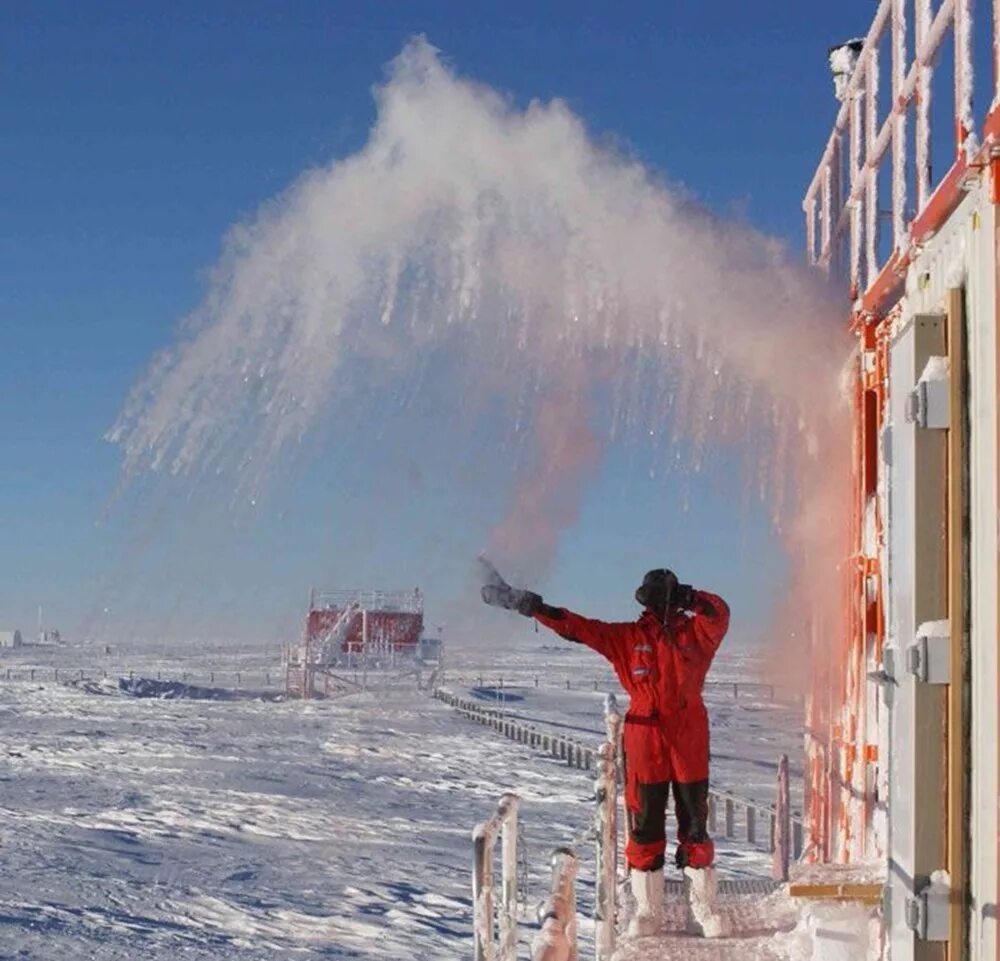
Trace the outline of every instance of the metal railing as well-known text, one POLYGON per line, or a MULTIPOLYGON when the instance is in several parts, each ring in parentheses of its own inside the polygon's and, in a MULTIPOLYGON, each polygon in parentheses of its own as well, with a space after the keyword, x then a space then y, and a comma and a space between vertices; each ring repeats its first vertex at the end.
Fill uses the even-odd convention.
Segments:
MULTIPOLYGON (((966 0, 942 0, 935 13, 930 0, 880 0, 871 28, 857 51, 847 44, 839 51, 851 65, 837 93, 842 102, 833 130, 803 202, 809 261, 835 274, 847 274, 855 297, 870 291, 871 306, 897 284, 911 246, 920 242, 963 196, 967 172, 973 167, 977 148, 972 109, 972 5, 966 0), (935 61, 950 34, 954 36, 954 163, 932 192, 931 169, 931 100, 935 61), (891 252, 888 258, 880 256, 880 172, 891 155, 891 252), (880 45, 888 37, 890 50, 891 98, 884 119, 880 118, 880 45), (914 38, 912 57, 907 44, 907 17, 912 14, 914 38), (910 114, 916 114, 911 159, 907 125, 910 114), (915 182, 915 199, 908 198, 908 179, 915 182)), ((994 14, 994 38, 1000 28, 1000 19, 994 14)))
MULTIPOLYGON (((617 891, 618 879, 619 821, 623 823, 627 841, 628 817, 619 819, 619 787, 623 780, 621 738, 623 719, 613 694, 606 695, 604 710, 606 739, 596 751, 558 736, 548 735, 439 688, 432 695, 469 718, 490 727, 514 741, 537 748, 586 770, 595 768, 593 837, 595 842, 595 954, 597 961, 610 961, 616 946, 618 919, 617 891)), ((517 795, 505 794, 494 817, 475 828, 474 919, 476 961, 516 961, 517 880, 517 795), (499 831, 503 831, 503 873, 499 955, 494 953, 494 888, 492 849, 499 831)), ((776 802, 767 806, 715 788, 709 792, 709 832, 733 839, 741 835, 748 843, 765 847, 772 855, 772 878, 787 882, 791 861, 801 857, 803 846, 803 819, 791 813, 788 757, 780 756, 776 802)), ((538 916, 543 928, 532 944, 532 961, 575 961, 577 954, 575 882, 580 862, 572 848, 557 848, 553 855, 552 889, 538 916)))
POLYGON ((310 592, 310 610, 333 609, 341 609, 350 604, 356 604, 359 608, 371 611, 382 611, 392 613, 423 613, 423 596, 419 589, 409 590, 382 590, 360 589, 358 590, 338 590, 319 592, 314 590, 310 592))
MULTIPOLYGON (((526 672, 518 676, 502 675, 491 677, 481 672, 452 671, 453 679, 475 684, 478 688, 494 691, 498 701, 503 699, 506 692, 525 687, 586 691, 596 692, 611 686, 615 683, 611 675, 576 678, 566 678, 558 682, 552 680, 542 681, 542 675, 535 672, 526 672)), ((770 702, 793 705, 803 703, 803 693, 783 689, 771 682, 763 681, 717 681, 707 680, 704 684, 704 691, 708 694, 730 695, 736 700, 756 698, 770 702)))
POLYGON ((605 700, 605 719, 606 739, 598 750, 598 776, 594 784, 596 804, 595 816, 596 872, 594 919, 596 955, 599 961, 610 958, 615 949, 617 916, 618 846, 618 787, 621 776, 620 752, 622 719, 615 696, 609 693, 605 700))
POLYGON ((473 885, 474 912, 475 961, 517 961, 517 916, 518 812, 520 799, 516 794, 508 793, 502 796, 492 818, 476 826, 473 832, 474 856, 473 885), (499 942, 495 935, 494 847, 499 837, 501 844, 502 857, 501 876, 501 896, 499 916, 499 942))

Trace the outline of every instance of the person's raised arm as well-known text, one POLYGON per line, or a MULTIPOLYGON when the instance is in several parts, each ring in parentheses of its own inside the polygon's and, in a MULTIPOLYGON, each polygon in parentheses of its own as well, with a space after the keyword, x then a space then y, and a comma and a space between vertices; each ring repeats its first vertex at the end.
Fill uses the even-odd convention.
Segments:
POLYGON ((567 640, 587 646, 609 659, 614 661, 624 625, 614 624, 584 617, 571 611, 547 604, 539 594, 523 589, 511 587, 487 560, 480 558, 487 577, 481 593, 483 601, 489 605, 514 610, 525 616, 531 617, 567 640))
POLYGON ((677 606, 692 615, 692 622, 699 645, 709 654, 713 654, 721 643, 728 629, 730 618, 730 609, 724 600, 719 596, 706 591, 697 590, 687 585, 677 585, 677 606))

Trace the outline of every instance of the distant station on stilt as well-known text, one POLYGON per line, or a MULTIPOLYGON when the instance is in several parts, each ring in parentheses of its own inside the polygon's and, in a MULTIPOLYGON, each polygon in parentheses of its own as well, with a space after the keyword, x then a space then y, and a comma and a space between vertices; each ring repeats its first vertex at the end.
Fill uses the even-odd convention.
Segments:
POLYGON ((308 698, 326 695, 349 678, 364 687, 371 672, 386 673, 412 671, 422 666, 439 667, 444 656, 441 638, 425 637, 424 605, 422 591, 346 590, 319 592, 312 588, 302 641, 285 649, 286 691, 290 696, 308 698))

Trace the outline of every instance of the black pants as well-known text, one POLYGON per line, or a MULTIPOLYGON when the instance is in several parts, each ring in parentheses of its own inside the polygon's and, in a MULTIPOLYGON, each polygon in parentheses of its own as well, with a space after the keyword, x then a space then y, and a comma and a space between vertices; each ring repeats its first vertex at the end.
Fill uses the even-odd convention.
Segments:
MULTIPOLYGON (((675 817, 677 821, 679 842, 703 843, 709 840, 707 828, 709 780, 684 783, 675 781, 638 785, 640 811, 629 811, 631 835, 636 844, 658 846, 663 852, 666 844, 666 814, 671 788, 673 792, 675 817)), ((648 870, 657 870, 663 867, 665 857, 661 853, 648 870)))

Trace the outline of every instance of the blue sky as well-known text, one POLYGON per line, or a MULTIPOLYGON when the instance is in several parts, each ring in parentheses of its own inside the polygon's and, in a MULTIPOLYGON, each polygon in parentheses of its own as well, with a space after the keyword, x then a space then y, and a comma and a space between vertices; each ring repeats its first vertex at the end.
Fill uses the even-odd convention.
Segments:
MULTIPOLYGON (((120 453, 101 439, 153 352, 169 344, 178 321, 197 305, 226 230, 310 167, 350 153, 364 143, 374 115, 370 89, 409 37, 423 32, 458 72, 504 91, 519 103, 562 96, 598 137, 620 144, 720 214, 746 221, 801 246, 800 200, 836 111, 825 56, 829 44, 867 29, 872 0, 820 5, 785 2, 428 2, 326 3, 6 3, 0 10, 0 378, 0 627, 29 627, 38 602, 66 633, 112 631, 121 604, 120 632, 144 616, 163 633, 249 631, 268 636, 295 629, 308 585, 333 577, 337 512, 363 510, 363 485, 340 485, 306 467, 291 495, 279 489, 258 517, 237 516, 207 499, 156 523, 114 500, 120 453)), ((578 524, 567 535, 545 592, 611 618, 631 615, 630 592, 646 567, 665 564, 730 594, 748 633, 760 629, 786 565, 762 511, 747 508, 727 482, 669 490, 614 449, 589 489, 578 524)), ((447 522, 447 507, 430 491, 424 505, 401 506, 392 525, 374 510, 371 542, 355 546, 359 581, 406 585, 425 574, 429 593, 456 589, 454 562, 420 563, 433 552, 432 523, 398 536, 420 514, 447 522)))

